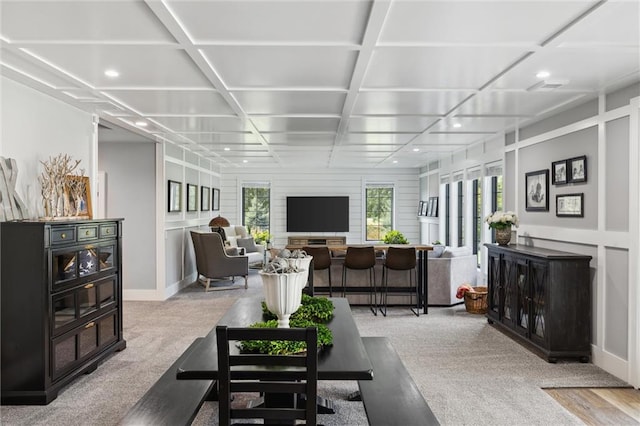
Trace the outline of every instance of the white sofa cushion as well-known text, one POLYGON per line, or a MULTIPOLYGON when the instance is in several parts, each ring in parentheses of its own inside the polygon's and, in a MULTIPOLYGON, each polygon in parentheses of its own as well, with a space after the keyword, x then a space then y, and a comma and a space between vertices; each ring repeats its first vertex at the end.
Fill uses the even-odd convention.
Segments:
POLYGON ((447 247, 443 253, 442 252, 441 258, 451 258, 455 257, 468 256, 472 254, 472 250, 468 247, 463 247, 465 246, 461 247, 447 247))

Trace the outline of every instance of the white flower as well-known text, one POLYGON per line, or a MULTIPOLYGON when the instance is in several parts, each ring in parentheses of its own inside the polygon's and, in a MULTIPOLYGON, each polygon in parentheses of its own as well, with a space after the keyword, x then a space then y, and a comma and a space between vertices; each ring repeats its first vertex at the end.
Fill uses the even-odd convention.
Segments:
POLYGON ((515 212, 511 211, 504 212, 502 211, 497 211, 485 217, 485 221, 489 226, 489 228, 504 228, 508 226, 512 226, 519 227, 519 220, 515 212))

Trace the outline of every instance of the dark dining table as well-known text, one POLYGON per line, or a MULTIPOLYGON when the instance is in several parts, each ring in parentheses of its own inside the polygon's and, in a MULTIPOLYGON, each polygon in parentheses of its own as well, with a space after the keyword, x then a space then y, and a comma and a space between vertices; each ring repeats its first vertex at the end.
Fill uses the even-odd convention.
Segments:
MULTIPOLYGON (((329 298, 335 306, 333 318, 326 324, 333 334, 333 345, 321 349, 318 355, 318 380, 373 380, 373 368, 352 315, 348 301, 344 298, 329 298)), ((217 340, 215 326, 177 369, 177 378, 182 380, 197 379, 218 380, 217 340)), ((238 298, 217 324, 232 327, 246 327, 256 322, 264 321, 261 303, 262 297, 238 298)), ((321 412, 333 413, 331 401, 318 398, 324 408, 321 412)))

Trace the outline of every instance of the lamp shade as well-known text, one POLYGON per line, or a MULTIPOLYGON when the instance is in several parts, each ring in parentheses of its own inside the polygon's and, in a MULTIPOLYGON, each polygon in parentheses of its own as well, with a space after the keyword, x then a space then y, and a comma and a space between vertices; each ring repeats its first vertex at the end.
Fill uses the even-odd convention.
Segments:
POLYGON ((211 227, 226 227, 230 226, 230 222, 225 218, 218 215, 218 216, 213 218, 209 223, 210 228, 211 227))

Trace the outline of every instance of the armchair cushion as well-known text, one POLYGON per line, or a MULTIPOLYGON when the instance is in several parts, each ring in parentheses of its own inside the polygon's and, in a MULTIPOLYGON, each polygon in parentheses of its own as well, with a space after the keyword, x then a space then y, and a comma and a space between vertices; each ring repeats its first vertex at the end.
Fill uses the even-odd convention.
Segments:
POLYGON ((254 238, 250 237, 246 237, 248 238, 237 238, 236 243, 237 241, 237 246, 245 248, 245 252, 248 253, 259 252, 258 248, 255 243, 254 238))

